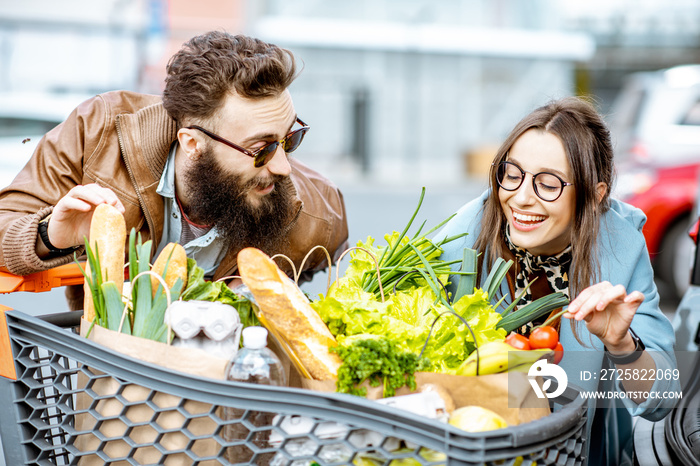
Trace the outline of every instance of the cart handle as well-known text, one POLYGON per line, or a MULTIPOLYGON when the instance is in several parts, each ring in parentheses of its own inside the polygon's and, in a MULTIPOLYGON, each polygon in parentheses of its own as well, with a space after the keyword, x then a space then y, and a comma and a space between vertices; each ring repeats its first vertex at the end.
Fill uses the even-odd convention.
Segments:
POLYGON ((54 288, 72 285, 78 285, 83 284, 84 278, 78 264, 73 262, 62 266, 43 271, 21 276, 10 273, 5 267, 0 267, 0 293, 11 293, 20 291, 33 292, 42 292, 49 291, 54 288))
MULTIPOLYGON (((45 292, 55 288, 73 285, 83 285, 84 277, 77 263, 74 262, 44 271, 21 276, 10 273, 5 267, 0 267, 0 294, 24 291, 29 292, 45 292)), ((16 371, 12 354, 6 319, 5 312, 12 309, 6 306, 0 305, 0 376, 16 381, 16 371)))

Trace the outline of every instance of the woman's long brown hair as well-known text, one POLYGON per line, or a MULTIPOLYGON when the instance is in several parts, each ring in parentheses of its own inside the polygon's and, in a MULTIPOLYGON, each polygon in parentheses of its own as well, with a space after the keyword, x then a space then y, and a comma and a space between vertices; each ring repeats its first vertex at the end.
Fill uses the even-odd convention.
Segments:
MULTIPOLYGON (((509 151, 515 142, 522 134, 531 129, 543 130, 556 136, 562 141, 571 170, 576 197, 574 223, 571 230, 572 262, 569 272, 569 287, 572 298, 600 278, 600 266, 597 255, 600 218, 610 207, 609 193, 614 181, 613 153, 609 131, 593 105, 579 97, 568 97, 539 107, 520 121, 513 129, 497 152, 489 173, 490 194, 485 203, 481 229, 474 246, 480 253, 477 271, 481 272, 484 259, 490 265, 499 257, 506 257, 510 255, 505 239, 506 220, 500 204, 496 177, 498 164, 506 158, 509 151), (596 188, 599 182, 605 183, 608 188, 600 201, 596 188)), ((577 336, 576 321, 571 320, 572 329, 577 336)), ((514 277, 517 271, 511 268, 514 277)))

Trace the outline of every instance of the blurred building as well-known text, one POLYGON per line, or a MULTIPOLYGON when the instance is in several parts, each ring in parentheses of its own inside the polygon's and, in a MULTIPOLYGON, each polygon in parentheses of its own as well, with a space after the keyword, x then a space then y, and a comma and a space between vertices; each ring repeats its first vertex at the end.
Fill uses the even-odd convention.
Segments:
MULTIPOLYGON (((321 171, 382 182, 459 182, 468 174, 483 174, 497 144, 522 116, 549 99, 580 93, 602 93, 605 104, 614 93, 616 70, 621 75, 632 60, 627 42, 615 33, 619 18, 637 10, 651 14, 650 2, 604 2, 624 5, 624 9, 587 8, 568 0, 359 0, 354 2, 306 0, 117 0, 95 2, 87 0, 26 0, 22 2, 0 1, 0 91, 38 90, 99 92, 120 87, 154 93, 161 92, 165 65, 174 51, 192 35, 214 28, 250 34, 292 49, 305 68, 292 89, 298 114, 313 127, 298 155, 321 171), (608 16, 596 16, 597 11, 608 11, 608 16)), ((631 28, 623 35, 644 37, 644 30, 631 28)), ((659 30, 683 36, 676 28, 654 25, 659 30)), ((634 66, 642 67, 643 51, 634 66)), ((698 2, 679 2, 689 8, 698 2)), ((680 44, 668 41, 670 51, 680 44)), ((687 9, 683 21, 691 23, 687 9)), ((697 35, 697 25, 687 29, 697 35)), ((661 43, 658 37, 647 46, 661 43)))
POLYGON ((406 179, 459 181, 468 172, 484 172, 497 143, 517 120, 536 106, 551 98, 572 94, 574 90, 574 69, 577 62, 589 60, 594 50, 593 42, 585 35, 555 30, 557 19, 545 14, 553 2, 486 1, 436 2, 390 0, 367 2, 271 1, 257 11, 251 30, 256 35, 291 48, 303 59, 306 69, 295 85, 295 100, 299 113, 312 125, 307 152, 318 160, 360 171, 383 182, 399 182, 406 179))
POLYGON ((581 64, 578 75, 581 86, 587 86, 589 91, 597 96, 606 109, 616 96, 625 78, 631 73, 639 71, 653 71, 679 65, 700 63, 700 0, 675 0, 671 3, 660 0, 589 0, 585 1, 565 0, 561 5, 564 19, 562 25, 568 30, 586 32, 592 36, 596 44, 596 53, 586 62, 581 64))

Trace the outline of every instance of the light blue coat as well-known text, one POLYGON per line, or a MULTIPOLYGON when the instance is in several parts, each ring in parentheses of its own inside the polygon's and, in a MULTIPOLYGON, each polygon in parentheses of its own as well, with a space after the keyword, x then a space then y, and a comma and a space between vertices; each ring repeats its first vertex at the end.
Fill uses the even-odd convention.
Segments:
MULTIPOLYGON (((676 369, 676 361, 673 352, 675 339, 671 324, 659 309, 659 296, 654 281, 649 256, 641 230, 646 218, 642 211, 630 205, 617 200, 611 200, 611 208, 601 220, 598 248, 601 276, 599 281, 608 281, 614 285, 621 284, 630 292, 637 290, 644 294, 645 299, 638 309, 631 326, 643 342, 656 363, 657 369, 676 369)), ((604 361, 603 344, 599 339, 591 335, 581 321, 579 333, 583 346, 577 341, 567 319, 562 319, 560 340, 564 348, 564 357, 560 364, 566 371, 571 385, 575 385, 585 391, 592 392, 599 389, 597 379, 582 380, 581 371, 587 371, 592 374, 600 374, 604 361)), ((434 239, 440 239, 468 231, 468 236, 453 241, 443 246, 442 260, 461 260, 464 248, 472 248, 480 230, 483 205, 489 191, 463 206, 434 239)), ((640 416, 653 421, 661 419, 668 413, 676 400, 650 399, 638 405, 629 399, 620 399, 631 416, 640 416)), ((652 388, 653 392, 664 393, 681 391, 679 380, 657 379, 652 388)), ((619 382, 604 382, 599 390, 622 390, 619 382)), ((589 405, 589 433, 596 403, 593 399, 589 405)), ((606 413, 609 428, 617 415, 622 413, 606 413)), ((453 275, 451 287, 454 293, 458 277, 453 275)), ((509 296, 508 285, 504 282, 501 292, 509 296)))

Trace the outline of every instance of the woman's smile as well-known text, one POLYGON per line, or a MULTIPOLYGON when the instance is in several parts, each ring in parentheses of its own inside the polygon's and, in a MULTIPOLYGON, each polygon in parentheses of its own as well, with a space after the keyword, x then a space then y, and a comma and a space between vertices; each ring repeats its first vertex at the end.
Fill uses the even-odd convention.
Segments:
POLYGON ((531 231, 539 227, 546 221, 547 217, 543 215, 531 214, 524 213, 516 211, 512 209, 512 223, 513 227, 521 231, 531 231))

